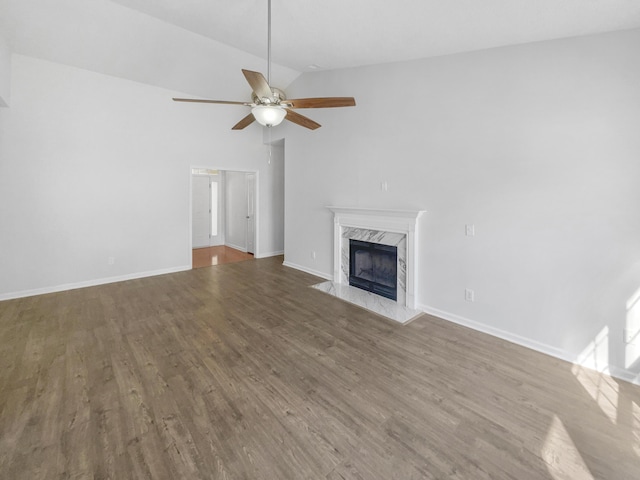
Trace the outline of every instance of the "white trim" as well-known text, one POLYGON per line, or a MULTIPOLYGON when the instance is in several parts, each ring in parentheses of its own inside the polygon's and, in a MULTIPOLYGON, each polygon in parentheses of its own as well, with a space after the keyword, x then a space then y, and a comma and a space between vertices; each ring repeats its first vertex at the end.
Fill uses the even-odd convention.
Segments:
MULTIPOLYGON (((422 304, 417 307, 428 314, 472 329, 530 349, 568 362, 575 365, 592 370, 595 369, 577 362, 575 356, 562 349, 546 344, 478 322, 468 319, 464 317, 434 308, 427 305, 422 304)), ((625 369, 613 366, 609 366, 599 373, 605 373, 609 375, 640 386, 640 375, 625 369)))
POLYGON ((239 246, 226 242, 224 246, 229 247, 242 252, 245 253, 249 252, 248 251, 246 247, 239 246))
POLYGON ((615 377, 633 384, 640 386, 640 374, 638 374, 623 368, 612 366, 608 366, 605 373, 613 377, 615 377))
POLYGON ((254 258, 266 258, 275 256, 282 255, 284 254, 284 250, 282 250, 280 251, 272 252, 262 253, 259 255, 254 255, 254 258))
MULTIPOLYGON (((259 213, 261 205, 260 204, 260 174, 259 170, 255 170, 255 180, 254 203, 255 201, 254 210, 254 252, 251 252, 255 255, 260 255, 261 251, 261 246, 260 237, 260 224, 261 216, 259 213)), ((248 238, 247 243, 248 245, 248 238)))
POLYGON ((322 278, 326 280, 333 280, 333 276, 329 274, 315 270, 296 264, 289 262, 285 260, 283 263, 284 266, 305 272, 306 273, 322 278))
POLYGON ((502 339, 564 360, 571 361, 563 350, 543 343, 534 341, 529 339, 473 320, 426 305, 422 304, 418 308, 426 313, 443 319, 502 339))
POLYGON ((402 218, 416 220, 426 211, 422 210, 409 210, 387 209, 362 208, 360 207, 349 207, 327 206, 326 208, 330 209, 334 214, 347 215, 387 217, 398 218, 402 218))
POLYGON ((124 275, 104 278, 93 280, 72 283, 54 286, 8 293, 4 294, 0 294, 0 301, 27 297, 60 292, 77 289, 102 285, 112 283, 149 277, 191 270, 191 265, 182 266, 124 275))

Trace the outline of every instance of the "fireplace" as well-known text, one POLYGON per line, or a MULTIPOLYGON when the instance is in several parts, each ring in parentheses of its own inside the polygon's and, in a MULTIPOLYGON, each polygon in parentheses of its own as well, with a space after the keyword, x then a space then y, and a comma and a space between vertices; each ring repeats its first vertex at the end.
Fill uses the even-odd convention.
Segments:
POLYGON ((397 301, 397 247, 365 241, 349 239, 349 284, 393 300, 397 301))
MULTIPOLYGON (((336 207, 332 206, 328 207, 334 214, 334 269, 333 280, 328 287, 350 297, 352 303, 364 302, 366 308, 372 309, 373 304, 386 315, 404 323, 416 314, 417 269, 418 221, 424 210, 392 210, 351 207, 336 207), (351 264, 354 256, 351 249, 351 241, 377 244, 384 249, 374 250, 374 256, 382 252, 385 272, 392 269, 390 265, 395 263, 395 283, 387 278, 382 281, 374 279, 380 274, 372 274, 378 291, 367 293, 361 290, 362 284, 355 288, 350 280, 353 275, 351 264), (395 261, 390 257, 395 249, 395 261), (356 301, 355 297, 363 298, 356 301), (355 298, 351 296, 353 290, 355 298)), ((370 252, 360 254, 365 262, 369 262, 370 252)), ((371 274, 364 274, 364 281, 371 282, 371 274)))
POLYGON ((418 220, 425 212, 421 210, 393 210, 327 206, 334 214, 334 265, 333 280, 320 283, 312 287, 316 289, 401 323, 406 323, 422 313, 416 309, 417 275, 418 220))

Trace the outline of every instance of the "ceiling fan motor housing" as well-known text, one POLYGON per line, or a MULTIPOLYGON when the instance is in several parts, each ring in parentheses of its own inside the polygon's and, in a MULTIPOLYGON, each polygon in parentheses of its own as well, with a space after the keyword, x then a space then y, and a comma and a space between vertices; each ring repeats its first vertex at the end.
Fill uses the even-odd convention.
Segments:
POLYGON ((252 94, 252 99, 253 103, 260 105, 269 104, 279 104, 283 101, 286 100, 286 96, 284 92, 280 89, 274 87, 270 87, 272 92, 273 100, 266 98, 259 98, 254 91, 252 94))

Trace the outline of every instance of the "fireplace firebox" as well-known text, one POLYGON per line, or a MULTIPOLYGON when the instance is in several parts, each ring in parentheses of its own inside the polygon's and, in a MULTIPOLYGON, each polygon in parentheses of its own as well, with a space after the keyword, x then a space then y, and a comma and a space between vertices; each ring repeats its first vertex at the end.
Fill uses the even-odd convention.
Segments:
POLYGON ((397 297, 397 247, 358 240, 350 239, 349 274, 349 284, 362 289, 396 301, 397 297))

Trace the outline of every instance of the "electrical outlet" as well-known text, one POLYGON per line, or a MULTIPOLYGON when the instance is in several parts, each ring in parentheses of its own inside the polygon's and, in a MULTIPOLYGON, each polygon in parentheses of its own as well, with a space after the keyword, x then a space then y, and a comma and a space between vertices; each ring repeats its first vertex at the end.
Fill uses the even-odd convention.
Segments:
POLYGON ((640 345, 640 332, 632 330, 630 330, 627 328, 623 328, 623 342, 628 345, 640 345))
POLYGON ((114 265, 115 263, 115 257, 111 256, 109 257, 108 258, 108 264, 110 265, 114 265))
POLYGON ((382 181, 380 186, 382 191, 388 191, 388 185, 387 181, 382 181))
POLYGON ((470 289, 465 289, 465 301, 472 302, 474 302, 474 291, 470 289))
POLYGON ((317 252, 313 251, 311 253, 311 257, 314 261, 316 258, 316 253, 317 252))
POLYGON ((465 232, 466 236, 475 236, 475 228, 473 224, 467 224, 465 227, 465 232))

